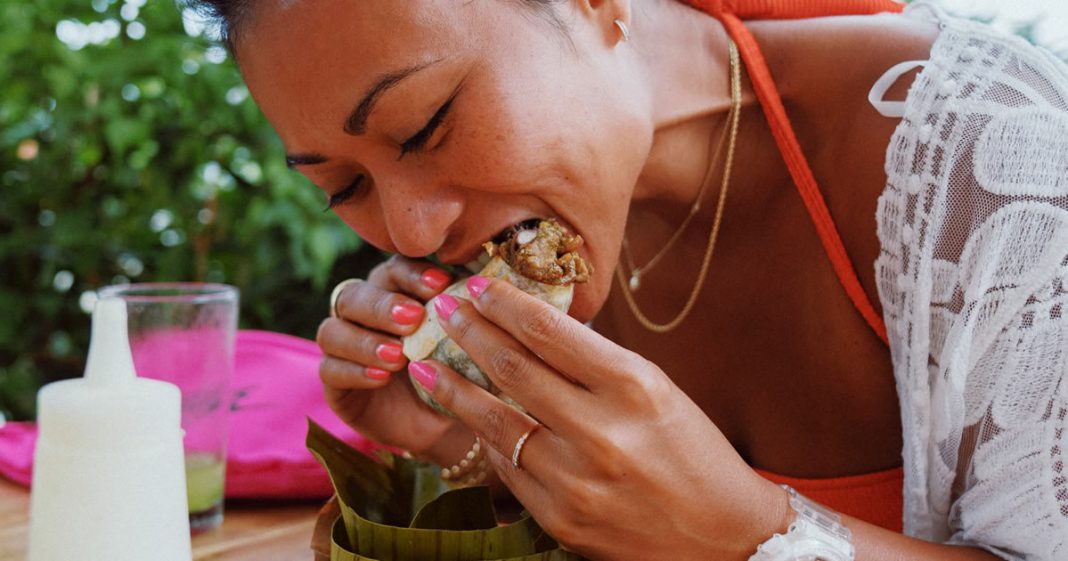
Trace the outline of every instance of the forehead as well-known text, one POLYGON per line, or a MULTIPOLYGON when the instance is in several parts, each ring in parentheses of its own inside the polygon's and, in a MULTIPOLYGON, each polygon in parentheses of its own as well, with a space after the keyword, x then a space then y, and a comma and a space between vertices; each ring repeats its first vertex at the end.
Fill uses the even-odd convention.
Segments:
POLYGON ((253 10, 244 28, 240 30, 238 50, 240 54, 264 50, 283 55, 293 40, 298 41, 303 50, 331 52, 343 47, 357 51, 333 54, 352 56, 370 56, 387 54, 397 46, 417 40, 440 40, 456 35, 458 25, 483 12, 486 2, 450 0, 274 0, 252 2, 253 10))
POLYGON ((324 119, 344 119, 338 112, 348 112, 358 96, 383 74, 458 55, 472 48, 483 31, 498 25, 501 12, 497 7, 501 2, 446 0, 302 0, 259 2, 237 39, 237 57, 247 84, 266 115, 272 123, 299 110, 301 123, 322 127, 324 119))

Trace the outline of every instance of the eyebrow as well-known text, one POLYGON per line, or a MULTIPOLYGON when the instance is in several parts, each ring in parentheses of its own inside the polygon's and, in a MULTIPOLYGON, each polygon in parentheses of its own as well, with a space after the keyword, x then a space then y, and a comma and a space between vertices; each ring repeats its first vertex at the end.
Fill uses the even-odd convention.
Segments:
POLYGON ((384 74, 379 79, 367 92, 349 115, 344 126, 344 132, 354 136, 363 134, 366 129, 366 122, 381 95, 407 78, 420 71, 441 61, 439 59, 434 61, 424 63, 409 67, 396 72, 384 74))
MULTIPOLYGON (((366 123, 380 96, 387 91, 415 73, 441 62, 442 58, 382 75, 366 93, 347 118, 343 129, 347 134, 356 136, 366 133, 366 123)), ((313 165, 327 162, 327 157, 314 153, 305 153, 303 154, 286 154, 286 166, 292 168, 303 165, 313 165)))

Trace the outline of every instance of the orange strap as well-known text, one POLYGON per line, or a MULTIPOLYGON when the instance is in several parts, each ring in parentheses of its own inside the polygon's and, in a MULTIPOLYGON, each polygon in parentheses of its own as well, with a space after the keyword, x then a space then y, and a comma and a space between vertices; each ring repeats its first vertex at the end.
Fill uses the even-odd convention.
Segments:
POLYGON ((882 527, 898 533, 902 533, 903 517, 903 504, 904 472, 902 466, 892 469, 868 474, 848 476, 825 479, 804 479, 785 476, 760 470, 756 470, 761 476, 775 483, 789 485, 808 498, 834 510, 882 527))
POLYGON ((882 11, 899 12, 903 6, 888 0, 686 0, 692 5, 719 19, 738 47, 758 99, 766 115, 771 131, 838 278, 855 307, 884 344, 888 344, 885 324, 864 292, 822 195, 797 139, 769 69, 755 38, 743 23, 741 19, 790 19, 834 15, 875 13, 882 11))

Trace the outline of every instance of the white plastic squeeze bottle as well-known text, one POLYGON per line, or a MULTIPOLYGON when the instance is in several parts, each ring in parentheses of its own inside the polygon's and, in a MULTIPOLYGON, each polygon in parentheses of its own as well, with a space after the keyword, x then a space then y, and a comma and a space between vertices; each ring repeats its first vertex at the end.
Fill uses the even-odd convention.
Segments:
POLYGON ((94 310, 90 348, 84 378, 60 381, 47 385, 38 394, 39 438, 36 447, 32 485, 29 561, 56 561, 74 559, 82 561, 190 561, 191 553, 180 415, 180 391, 173 384, 136 377, 128 339, 125 302, 117 298, 99 299, 94 310))

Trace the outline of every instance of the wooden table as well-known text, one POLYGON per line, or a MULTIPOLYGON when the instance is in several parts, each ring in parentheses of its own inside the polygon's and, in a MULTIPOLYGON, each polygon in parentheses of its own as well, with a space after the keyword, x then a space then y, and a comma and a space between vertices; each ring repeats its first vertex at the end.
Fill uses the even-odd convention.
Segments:
MULTIPOLYGON (((192 537, 193 560, 258 561, 310 561, 314 558, 309 544, 321 502, 296 503, 232 501, 226 505, 224 521, 220 528, 192 537)), ((29 491, 0 477, 0 561, 26 561, 29 534, 29 491)))

